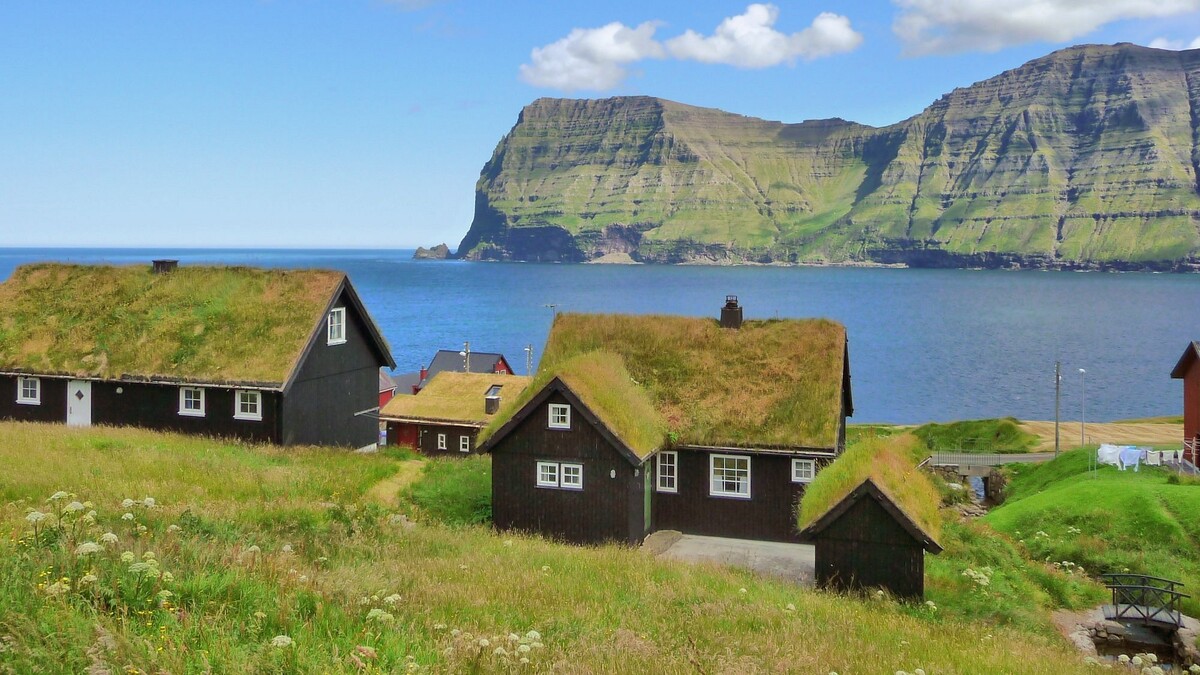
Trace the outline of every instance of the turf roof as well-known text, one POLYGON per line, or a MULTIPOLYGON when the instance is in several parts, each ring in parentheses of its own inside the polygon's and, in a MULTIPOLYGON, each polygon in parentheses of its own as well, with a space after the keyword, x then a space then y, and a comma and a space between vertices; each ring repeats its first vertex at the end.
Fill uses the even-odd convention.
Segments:
POLYGON ((322 319, 334 292, 345 278, 344 273, 320 270, 271 270, 241 267, 182 266, 167 274, 152 274, 150 266, 89 266, 44 263, 21 266, 0 287, 0 370, 114 379, 150 379, 276 385, 285 383, 322 319))
POLYGON ((529 382, 530 378, 522 376, 486 373, 471 373, 444 371, 434 376, 418 395, 401 395, 393 397, 380 412, 381 417, 392 419, 415 419, 477 425, 481 426, 494 416, 485 414, 485 394, 494 385, 501 385, 501 403, 516 398, 529 382))
POLYGON ((479 435, 480 446, 556 379, 560 381, 612 432, 638 457, 644 460, 662 446, 668 436, 666 426, 646 391, 635 383, 619 355, 603 350, 593 350, 547 365, 544 361, 531 383, 518 398, 507 404, 479 435))
POLYGON ((675 444, 759 448, 837 448, 841 416, 846 335, 843 325, 824 319, 746 321, 741 329, 724 329, 713 319, 666 316, 560 314, 555 320, 538 371, 554 372, 560 363, 580 354, 601 348, 618 356, 636 384, 645 391, 675 444))

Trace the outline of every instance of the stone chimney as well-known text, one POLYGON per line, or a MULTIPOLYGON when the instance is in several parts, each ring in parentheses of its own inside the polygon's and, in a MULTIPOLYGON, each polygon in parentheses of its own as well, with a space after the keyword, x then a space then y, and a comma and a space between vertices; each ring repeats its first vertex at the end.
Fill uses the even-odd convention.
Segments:
POLYGON ((485 414, 490 415, 495 414, 499 409, 501 401, 500 392, 502 385, 492 385, 485 394, 485 414))
POLYGON ((178 265, 178 260, 172 259, 157 259, 152 261, 154 274, 166 274, 175 271, 178 265))
POLYGON ((721 309, 720 325, 724 328, 730 328, 737 329, 741 327, 743 320, 743 316, 742 307, 738 304, 737 295, 727 295, 725 304, 721 309))

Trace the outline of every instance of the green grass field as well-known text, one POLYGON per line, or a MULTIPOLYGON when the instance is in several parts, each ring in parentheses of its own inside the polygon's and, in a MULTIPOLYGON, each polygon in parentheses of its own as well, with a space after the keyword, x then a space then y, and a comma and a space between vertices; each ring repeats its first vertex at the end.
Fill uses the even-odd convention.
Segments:
POLYGON ((620 546, 572 547, 474 525, 446 525, 413 510, 415 526, 362 496, 398 469, 394 457, 317 449, 250 446, 139 431, 0 423, 0 673, 559 672, 806 672, 873 673, 922 668, 929 673, 1083 673, 1084 665, 1059 639, 1045 634, 959 620, 933 608, 819 593, 737 571, 662 561, 620 546))
POLYGON ((1167 469, 1143 466, 1137 473, 1102 465, 1095 473, 1088 471, 1088 455, 1095 447, 1069 452, 1044 465, 1011 465, 1012 479, 1007 502, 984 518, 987 523, 1016 540, 1032 558, 1084 567, 1088 574, 1129 571, 1182 581, 1192 598, 1184 601, 1182 611, 1193 616, 1200 616, 1200 482, 1174 479, 1167 469))

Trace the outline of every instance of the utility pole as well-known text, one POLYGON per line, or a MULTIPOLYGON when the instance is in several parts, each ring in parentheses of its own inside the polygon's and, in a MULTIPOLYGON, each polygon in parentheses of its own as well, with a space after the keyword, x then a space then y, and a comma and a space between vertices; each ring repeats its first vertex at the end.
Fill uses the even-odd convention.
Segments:
POLYGON ((532 371, 533 349, 532 344, 528 344, 524 349, 526 354, 527 376, 532 376, 532 371))
POLYGON ((1061 363, 1056 360, 1055 369, 1055 457, 1058 457, 1060 450, 1060 432, 1059 428, 1060 422, 1060 403, 1061 381, 1061 363))
POLYGON ((460 356, 462 356, 464 360, 464 372, 469 372, 469 366, 470 352, 469 341, 464 343, 464 350, 460 352, 460 356))
POLYGON ((1085 442, 1086 399, 1086 370, 1080 367, 1079 372, 1081 376, 1081 448, 1085 442))

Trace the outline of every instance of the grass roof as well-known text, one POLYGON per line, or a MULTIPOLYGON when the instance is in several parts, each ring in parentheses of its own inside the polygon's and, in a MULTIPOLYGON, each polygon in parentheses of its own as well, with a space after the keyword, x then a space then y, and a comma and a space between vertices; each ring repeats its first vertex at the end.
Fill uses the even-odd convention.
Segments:
POLYGON ((905 514, 935 540, 939 539, 941 528, 940 495, 928 477, 916 468, 916 457, 927 455, 923 443, 910 433, 897 436, 881 437, 867 437, 853 445, 834 462, 820 471, 806 489, 801 502, 798 523, 800 529, 807 527, 833 508, 869 477, 885 491, 905 514))
POLYGON ((664 316, 561 314, 554 322, 539 369, 555 370, 559 364, 582 353, 602 349, 619 356, 635 382, 645 390, 675 443, 710 446, 835 448, 838 444, 846 337, 844 326, 826 319, 747 321, 739 330, 723 329, 714 319, 664 316))
POLYGON ((43 263, 21 266, 0 287, 0 369, 110 379, 164 379, 238 383, 281 384, 286 381, 322 316, 333 293, 345 276, 341 272, 313 270, 271 270, 241 267, 182 266, 167 274, 153 274, 149 265, 121 267, 43 263))
POLYGON ((544 361, 532 382, 518 398, 510 403, 484 429, 478 438, 481 445, 557 376, 608 429, 613 432, 641 459, 647 458, 664 443, 667 437, 667 428, 647 392, 636 384, 621 357, 614 353, 602 350, 594 350, 549 364, 544 361))
POLYGON ((495 415, 485 414, 485 394, 494 385, 501 385, 501 402, 515 399, 529 382, 530 378, 522 376, 486 373, 471 373, 444 371, 435 375, 417 395, 401 395, 393 397, 380 412, 381 417, 395 418, 421 419, 482 425, 495 415))

